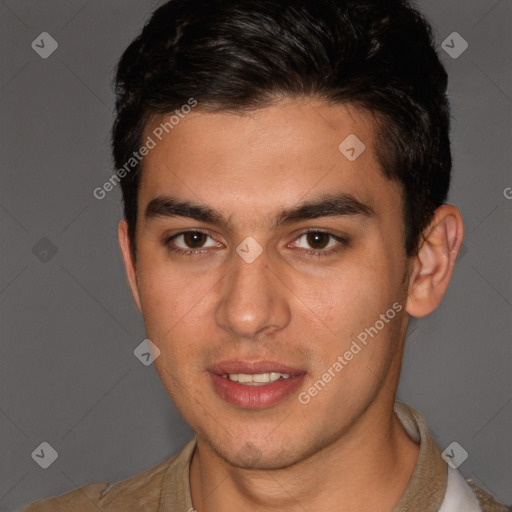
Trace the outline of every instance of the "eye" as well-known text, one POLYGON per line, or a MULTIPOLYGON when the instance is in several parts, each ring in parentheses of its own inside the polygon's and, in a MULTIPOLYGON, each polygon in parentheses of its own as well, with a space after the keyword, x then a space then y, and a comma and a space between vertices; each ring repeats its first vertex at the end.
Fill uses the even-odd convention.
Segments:
POLYGON ((323 256, 335 253, 341 250, 340 245, 344 246, 348 245, 348 241, 345 239, 329 232, 319 230, 311 229, 300 235, 296 240, 296 242, 302 240, 302 242, 293 244, 301 248, 308 249, 305 253, 315 256, 323 256))
MULTIPOLYGON (((210 252, 206 249, 213 247, 219 248, 223 245, 214 240, 209 233, 198 230, 191 230, 178 233, 164 239, 164 244, 171 253, 188 256, 198 255, 210 252), (207 243, 209 238, 211 241, 207 243)), ((306 249, 305 253, 311 256, 325 256, 339 252, 342 246, 348 246, 348 240, 329 232, 316 229, 310 229, 295 239, 295 245, 302 249, 306 249)))
POLYGON ((206 252, 201 249, 205 249, 209 247, 219 247, 222 245, 214 241, 209 234, 205 232, 197 230, 191 230, 178 233, 170 237, 168 237, 164 240, 164 244, 170 252, 190 256, 204 252, 206 252), (212 241, 209 245, 205 245, 208 238, 212 241))

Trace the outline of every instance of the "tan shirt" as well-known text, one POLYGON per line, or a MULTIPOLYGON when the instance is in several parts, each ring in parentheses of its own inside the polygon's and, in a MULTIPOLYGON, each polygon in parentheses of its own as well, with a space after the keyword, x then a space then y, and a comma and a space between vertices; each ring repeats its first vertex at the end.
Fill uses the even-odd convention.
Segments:
MULTIPOLYGON (((34 503, 20 512, 99 512, 190 512, 194 511, 191 499, 189 477, 189 466, 196 444, 195 437, 174 457, 140 474, 115 484, 93 483, 59 496, 34 503)), ((395 402, 395 411, 409 436, 420 445, 418 460, 406 490, 392 512, 506 512, 512 510, 494 501, 491 496, 471 482, 466 482, 456 470, 450 468, 441 456, 441 452, 431 437, 424 419, 417 411, 403 403, 395 402)))

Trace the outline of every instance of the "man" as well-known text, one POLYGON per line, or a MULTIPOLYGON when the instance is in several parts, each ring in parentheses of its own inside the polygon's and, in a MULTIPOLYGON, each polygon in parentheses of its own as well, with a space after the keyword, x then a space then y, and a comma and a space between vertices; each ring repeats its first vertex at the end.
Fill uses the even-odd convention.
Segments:
POLYGON ((94 483, 58 497, 31 505, 27 511, 298 511, 467 512, 508 510, 445 463, 420 413, 395 399, 409 318, 426 316, 438 307, 448 287, 464 232, 460 211, 447 203, 451 166, 446 74, 436 55, 428 23, 403 0, 173 0, 159 8, 120 60, 117 75, 117 117, 113 132, 113 150, 124 199, 124 218, 119 225, 120 246, 135 304, 143 316, 156 370, 171 398, 196 435, 177 456, 121 483, 94 483))

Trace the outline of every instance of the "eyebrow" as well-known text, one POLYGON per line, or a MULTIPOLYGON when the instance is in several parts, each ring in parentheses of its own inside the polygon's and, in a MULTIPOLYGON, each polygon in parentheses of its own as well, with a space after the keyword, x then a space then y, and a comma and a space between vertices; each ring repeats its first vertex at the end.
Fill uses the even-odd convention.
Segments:
MULTIPOLYGON (((305 220, 326 217, 357 216, 364 218, 376 217, 376 212, 371 206, 356 199, 353 195, 346 193, 340 193, 335 195, 325 195, 317 199, 300 204, 288 209, 282 210, 272 221, 273 228, 294 223, 305 220)), ((229 223, 224 217, 221 212, 209 206, 175 198, 171 196, 158 196, 150 201, 145 210, 145 219, 149 220, 156 217, 185 217, 231 229, 229 223)))

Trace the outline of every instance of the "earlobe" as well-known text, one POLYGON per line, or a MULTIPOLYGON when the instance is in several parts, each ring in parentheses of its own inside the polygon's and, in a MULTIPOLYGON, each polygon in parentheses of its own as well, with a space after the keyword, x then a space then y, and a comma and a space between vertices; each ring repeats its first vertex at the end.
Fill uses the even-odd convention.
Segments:
POLYGON ((412 317, 422 317, 428 315, 437 308, 446 292, 452 275, 456 259, 461 247, 464 235, 464 230, 462 217, 458 209, 450 205, 442 205, 437 209, 431 222, 424 232, 418 253, 414 258, 413 267, 409 282, 409 289, 406 310, 412 317))
POLYGON ((120 248, 129 285, 131 290, 133 299, 138 310, 142 313, 140 298, 137 284, 137 280, 135 267, 130 246, 130 241, 127 222, 124 219, 119 222, 118 229, 118 236, 120 248))

